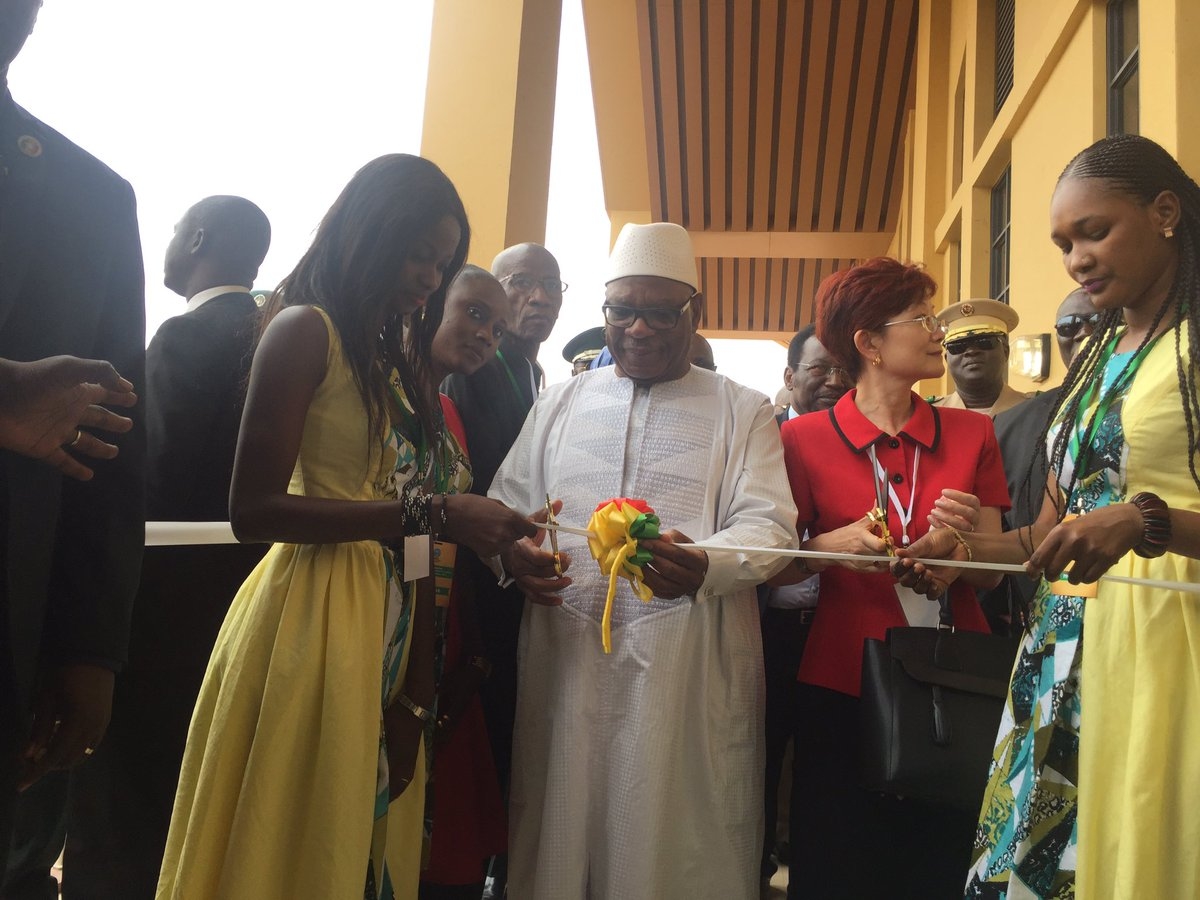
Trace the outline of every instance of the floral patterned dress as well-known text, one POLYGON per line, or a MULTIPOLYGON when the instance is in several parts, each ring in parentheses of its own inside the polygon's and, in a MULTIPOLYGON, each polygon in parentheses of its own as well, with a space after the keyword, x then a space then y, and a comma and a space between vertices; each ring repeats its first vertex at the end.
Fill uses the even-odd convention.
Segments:
MULTIPOLYGON (((1000 900, 1009 896, 1045 900, 1074 897, 1077 827, 1084 599, 1054 592, 1053 585, 1042 579, 1031 605, 1030 622, 1016 661, 984 797, 965 897, 1000 900)), ((1089 409, 1081 410, 1078 440, 1071 442, 1073 451, 1058 482, 1066 491, 1075 462, 1074 452, 1086 439, 1092 412, 1108 400, 1084 458, 1084 468, 1068 499, 1068 511, 1080 514, 1124 499, 1127 449, 1120 415, 1132 380, 1124 377, 1134 353, 1111 354, 1104 368, 1100 387, 1089 409)), ((1049 441, 1064 424, 1056 422, 1049 441)))
MULTIPOLYGON (((381 717, 374 832, 364 900, 409 900, 417 896, 419 877, 429 838, 429 823, 426 781, 432 769, 433 720, 428 723, 416 764, 418 776, 399 798, 389 803, 389 771, 385 736, 381 717)), ((444 494, 467 492, 471 483, 471 472, 463 448, 441 420, 432 447, 423 439, 419 420, 393 371, 391 386, 395 418, 389 441, 396 454, 396 464, 385 494, 391 499, 400 499, 414 491, 444 494)), ((403 553, 397 550, 388 570, 388 597, 386 606, 381 691, 382 709, 394 702, 405 683, 416 598, 416 582, 403 580, 403 553)), ((445 632, 445 606, 437 606, 435 669, 439 671, 445 632)))

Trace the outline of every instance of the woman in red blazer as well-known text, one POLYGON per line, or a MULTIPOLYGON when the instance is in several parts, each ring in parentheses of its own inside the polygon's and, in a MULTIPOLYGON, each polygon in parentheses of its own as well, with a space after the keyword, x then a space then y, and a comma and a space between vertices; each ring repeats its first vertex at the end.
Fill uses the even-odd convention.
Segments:
MULTIPOLYGON (((877 555, 887 552, 882 526, 865 515, 879 505, 886 511, 886 532, 897 547, 909 544, 940 523, 997 534, 1010 499, 990 417, 972 411, 934 408, 911 390, 916 381, 943 375, 943 327, 933 314, 934 281, 919 267, 880 257, 832 275, 821 284, 817 299, 817 336, 856 384, 832 409, 791 420, 782 427, 786 466, 798 512, 798 531, 810 535, 802 549, 877 555)), ((790 898, 961 897, 974 830, 973 815, 922 801, 872 795, 858 787, 858 700, 864 638, 883 638, 888 627, 936 624, 938 606, 897 583, 885 564, 797 561, 782 578, 796 580, 820 572, 820 601, 799 673, 792 827, 790 898)), ((950 594, 958 628, 988 630, 973 588, 995 586, 998 575, 974 571, 956 582, 950 594)))

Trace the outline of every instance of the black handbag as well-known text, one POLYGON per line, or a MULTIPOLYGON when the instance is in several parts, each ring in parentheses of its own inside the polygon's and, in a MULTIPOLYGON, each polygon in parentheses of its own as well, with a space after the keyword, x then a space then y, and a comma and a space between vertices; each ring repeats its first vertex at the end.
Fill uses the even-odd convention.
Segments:
POLYGON ((906 627, 889 629, 884 640, 866 639, 864 643, 860 713, 863 785, 868 790, 938 802, 976 813, 979 809, 1020 638, 955 630, 949 599, 942 595, 939 627, 906 627))

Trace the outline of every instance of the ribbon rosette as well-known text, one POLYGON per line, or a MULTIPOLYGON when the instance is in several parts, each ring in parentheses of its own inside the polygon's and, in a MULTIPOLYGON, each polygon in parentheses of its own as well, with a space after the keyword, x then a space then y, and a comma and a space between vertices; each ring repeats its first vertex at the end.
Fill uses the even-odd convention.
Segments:
POLYGON ((619 577, 625 577, 639 598, 646 603, 652 598, 652 590, 644 584, 642 567, 653 559, 652 553, 639 547, 638 540, 658 538, 660 521, 654 512, 642 499, 614 498, 598 505, 589 522, 588 529, 594 536, 588 538, 589 551, 599 564, 602 573, 610 578, 602 621, 602 640, 605 653, 611 653, 611 624, 614 599, 619 577))

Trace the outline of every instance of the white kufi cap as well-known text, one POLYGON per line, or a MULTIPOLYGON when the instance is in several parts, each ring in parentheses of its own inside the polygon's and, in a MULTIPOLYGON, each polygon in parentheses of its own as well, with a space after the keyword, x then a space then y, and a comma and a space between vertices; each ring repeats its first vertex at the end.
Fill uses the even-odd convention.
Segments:
POLYGON ((610 256, 606 284, 620 278, 632 276, 657 276, 684 283, 694 290, 698 289, 695 258, 689 234, 683 227, 673 223, 657 223, 642 225, 629 223, 624 226, 618 236, 610 256))

